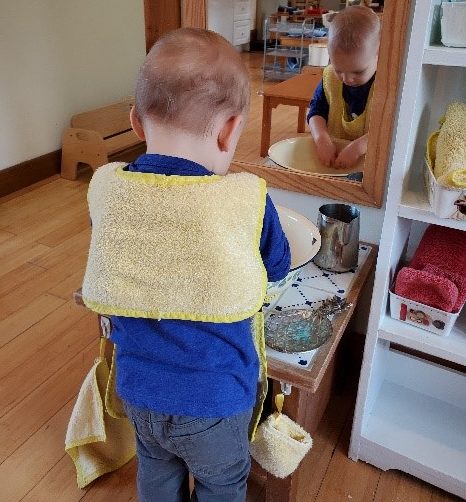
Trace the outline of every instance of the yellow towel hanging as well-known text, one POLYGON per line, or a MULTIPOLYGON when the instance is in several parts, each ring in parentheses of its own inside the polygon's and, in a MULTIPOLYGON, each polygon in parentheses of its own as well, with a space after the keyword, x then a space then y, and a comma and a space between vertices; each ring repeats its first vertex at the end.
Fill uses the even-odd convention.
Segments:
POLYGON ((266 471, 279 478, 285 478, 296 470, 301 461, 312 446, 312 438, 305 430, 282 412, 285 396, 282 394, 277 394, 275 398, 275 403, 277 411, 272 414, 263 422, 259 426, 256 433, 255 438, 250 444, 250 449, 251 455, 266 471))
POLYGON ((83 382, 71 415, 66 434, 65 443, 65 450, 71 457, 76 467, 78 488, 83 488, 102 475, 117 469, 133 458, 136 452, 135 439, 133 429, 127 418, 113 418, 117 416, 124 416, 123 408, 114 392, 114 357, 112 361, 112 371, 109 370, 105 355, 106 338, 100 338, 100 354, 83 382))

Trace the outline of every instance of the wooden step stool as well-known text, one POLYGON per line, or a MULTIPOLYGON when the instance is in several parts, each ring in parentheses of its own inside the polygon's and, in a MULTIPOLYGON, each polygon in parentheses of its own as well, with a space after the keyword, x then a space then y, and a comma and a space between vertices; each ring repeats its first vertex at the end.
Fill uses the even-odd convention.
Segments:
POLYGON ((61 172, 61 177, 74 181, 77 177, 78 163, 84 163, 90 165, 94 171, 98 167, 107 163, 110 155, 120 152, 143 143, 132 130, 129 117, 131 107, 134 106, 134 97, 126 100, 107 106, 75 115, 71 119, 71 127, 66 130, 63 136, 61 172))

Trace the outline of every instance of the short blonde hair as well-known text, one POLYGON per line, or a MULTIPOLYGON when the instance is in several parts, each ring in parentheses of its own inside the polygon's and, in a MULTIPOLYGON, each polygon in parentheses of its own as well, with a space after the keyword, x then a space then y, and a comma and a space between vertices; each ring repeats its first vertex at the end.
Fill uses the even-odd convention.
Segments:
POLYGON ((371 9, 361 5, 348 7, 337 13, 329 24, 328 45, 329 51, 341 51, 348 52, 363 48, 368 43, 373 43, 377 49, 380 38, 380 22, 378 16, 371 9))
POLYGON ((216 117, 222 114, 233 116, 246 112, 249 106, 250 88, 248 71, 239 54, 228 41, 216 33, 207 30, 192 28, 181 28, 168 33, 160 38, 150 50, 141 69, 137 80, 135 96, 135 112, 143 126, 146 119, 197 135, 208 134, 216 117))

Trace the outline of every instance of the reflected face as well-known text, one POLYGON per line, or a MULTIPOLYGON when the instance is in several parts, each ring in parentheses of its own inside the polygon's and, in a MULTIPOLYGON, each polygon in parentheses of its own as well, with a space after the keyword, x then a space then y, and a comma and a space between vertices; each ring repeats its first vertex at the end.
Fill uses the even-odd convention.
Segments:
POLYGON ((358 86, 363 85, 369 81, 376 71, 378 54, 378 48, 370 47, 366 43, 366 46, 354 50, 350 52, 338 50, 329 50, 330 56, 330 60, 336 75, 345 85, 352 86, 358 86))

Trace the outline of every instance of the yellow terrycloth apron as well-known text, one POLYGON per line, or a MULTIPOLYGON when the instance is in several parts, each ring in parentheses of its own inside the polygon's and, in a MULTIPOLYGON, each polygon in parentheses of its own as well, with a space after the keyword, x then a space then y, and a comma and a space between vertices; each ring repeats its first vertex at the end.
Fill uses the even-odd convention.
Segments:
POLYGON ((105 315, 228 323, 251 318, 251 328, 260 362, 260 381, 257 404, 250 432, 252 436, 258 422, 266 392, 266 367, 262 307, 266 291, 267 277, 259 249, 265 206, 266 189, 264 180, 246 173, 223 176, 167 176, 150 173, 137 173, 124 170, 125 164, 113 163, 98 168, 91 181, 88 194, 89 208, 93 226, 89 256, 83 284, 83 300, 87 307, 96 312, 105 315))
POLYGON ((353 120, 348 114, 346 104, 343 98, 343 83, 336 76, 332 66, 330 65, 324 69, 323 76, 323 86, 326 98, 329 104, 329 114, 327 122, 327 127, 330 135, 337 138, 344 139, 352 141, 362 136, 368 132, 369 124, 369 112, 371 107, 373 92, 373 86, 371 87, 364 112, 353 120))

